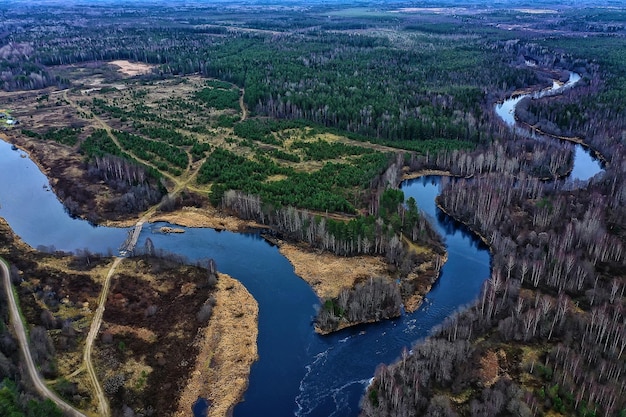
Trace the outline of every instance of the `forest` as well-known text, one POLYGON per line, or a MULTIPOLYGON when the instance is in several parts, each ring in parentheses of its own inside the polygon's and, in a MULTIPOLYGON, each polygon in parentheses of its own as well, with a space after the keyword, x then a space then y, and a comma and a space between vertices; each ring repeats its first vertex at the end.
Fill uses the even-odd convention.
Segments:
POLYGON ((491 276, 484 286, 480 297, 472 307, 450 318, 425 341, 416 345, 391 366, 382 365, 362 404, 364 416, 432 415, 449 416, 533 415, 622 416, 626 411, 624 377, 625 322, 623 317, 626 285, 623 271, 625 262, 626 186, 624 182, 624 136, 626 121, 623 104, 615 94, 624 94, 623 41, 618 38, 572 39, 546 40, 542 46, 558 47, 588 59, 589 76, 583 87, 573 89, 560 96, 522 102, 518 118, 550 135, 581 138, 606 161, 605 172, 585 183, 558 180, 551 182, 505 173, 447 182, 438 201, 442 209, 467 225, 488 242, 493 254, 491 276))
MULTIPOLYGON (((384 258, 391 279, 365 279, 322 301, 315 325, 324 333, 352 324, 398 317, 405 299, 422 285, 408 277, 427 260, 410 250, 413 245, 429 248, 432 264, 428 279, 436 280, 446 247, 418 206, 397 188, 405 175, 434 170, 450 175, 437 202, 441 209, 482 237, 492 251, 492 270, 476 303, 452 317, 426 339, 401 353, 397 363, 381 365, 361 404, 363 416, 448 416, 533 415, 623 416, 626 411, 624 314, 626 221, 626 106, 626 21, 624 9, 595 6, 522 9, 470 7, 413 8, 406 4, 350 7, 326 4, 278 6, 185 4, 156 6, 145 3, 96 6, 80 2, 70 5, 22 6, 0 3, 0 85, 2 104, 23 122, 6 133, 35 153, 43 147, 72 157, 47 168, 59 179, 54 187, 69 213, 94 222, 128 220, 158 204, 161 211, 210 203, 210 208, 267 226, 268 235, 345 257, 364 255, 384 258), (515 116, 520 124, 559 140, 538 140, 510 129, 494 113, 494 104, 525 89, 541 89, 566 80, 569 70, 581 75, 581 82, 561 94, 520 101, 515 116), (567 179, 575 161, 570 141, 582 143, 603 163, 603 173, 582 184, 567 179), (121 76, 112 62, 121 61, 143 64, 148 69, 139 75, 121 76), (71 170, 82 173, 78 180, 64 177, 71 170), (185 190, 182 198, 167 195, 173 190, 185 190)), ((16 391, 25 389, 14 366, 15 351, 2 326, 0 370, 13 381, 0 382, 1 405, 28 416, 40 415, 16 391)), ((119 361, 125 350, 110 345, 119 361)), ((120 390, 118 401, 135 401, 120 390)), ((210 315, 210 302, 197 317, 210 315)), ((117 393, 116 380, 111 379, 110 392, 117 393)))

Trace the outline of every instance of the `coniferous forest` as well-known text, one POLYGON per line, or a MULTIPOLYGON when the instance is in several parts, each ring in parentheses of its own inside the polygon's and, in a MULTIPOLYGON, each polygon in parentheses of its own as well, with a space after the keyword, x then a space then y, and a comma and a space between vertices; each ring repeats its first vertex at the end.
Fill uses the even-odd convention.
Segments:
MULTIPOLYGON (((359 256, 381 258, 388 276, 361 280, 322 300, 314 325, 322 334, 356 324, 399 317, 408 299, 425 286, 411 277, 428 266, 428 289, 436 279, 446 252, 444 243, 413 198, 406 199, 399 187, 403 179, 431 172, 446 174, 437 204, 445 213, 467 226, 490 247, 492 268, 477 300, 448 319, 428 337, 399 353, 397 362, 379 365, 359 407, 361 416, 626 416, 626 5, 549 3, 485 6, 476 2, 408 3, 244 2, 0 1, 0 133, 27 151, 44 169, 68 213, 96 224, 129 221, 150 210, 163 214, 181 209, 211 210, 257 224, 271 237, 347 259, 359 256), (581 80, 564 92, 520 100, 514 116, 522 130, 511 129, 494 111, 505 98, 565 83, 574 72, 581 80), (585 182, 569 178, 575 161, 572 143, 582 144, 601 163, 603 171, 585 182)), ((0 293, 0 415, 23 416, 61 415, 53 404, 40 402, 18 366, 19 355, 0 293)), ((54 351, 70 349, 58 342, 76 338, 70 323, 51 316, 41 300, 26 308, 44 372, 62 382, 53 361, 54 351)), ((111 393, 118 415, 136 415, 126 410, 138 398, 115 386, 111 393)), ((78 390, 60 393, 79 404, 78 390)), ((210 317, 214 298, 203 310, 210 317)))

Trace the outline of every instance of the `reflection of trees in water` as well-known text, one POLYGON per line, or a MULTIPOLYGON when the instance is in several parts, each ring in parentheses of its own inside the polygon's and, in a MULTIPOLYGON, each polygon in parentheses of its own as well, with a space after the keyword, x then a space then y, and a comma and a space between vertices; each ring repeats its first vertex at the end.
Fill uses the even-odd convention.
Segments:
POLYGON ((437 220, 440 226, 444 231, 446 235, 453 235, 458 232, 464 239, 468 239, 472 248, 475 248, 481 250, 487 250, 488 246, 471 231, 469 229, 466 225, 456 220, 442 211, 441 209, 437 208, 437 220))

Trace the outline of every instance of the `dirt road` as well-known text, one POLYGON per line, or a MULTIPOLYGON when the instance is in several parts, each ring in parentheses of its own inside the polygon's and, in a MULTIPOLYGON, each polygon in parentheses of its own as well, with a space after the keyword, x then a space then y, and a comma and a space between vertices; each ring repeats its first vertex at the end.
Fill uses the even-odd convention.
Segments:
POLYGON ((83 354, 83 362, 93 386, 95 394, 97 398, 99 406, 99 413, 102 417, 106 417, 110 416, 110 411, 109 404, 101 384, 98 379, 91 357, 93 348, 93 344, 98 334, 101 325, 106 303, 108 296, 111 280, 116 268, 124 258, 116 258, 107 275, 98 301, 98 306, 94 315, 88 335, 85 342, 85 346, 83 354))
POLYGON ((9 269, 6 262, 0 258, 0 274, 2 278, 4 289, 6 293, 9 306, 11 322, 16 336, 18 340, 23 358, 30 378, 36 391, 43 397, 49 399, 55 403, 66 415, 74 417, 87 417, 87 416, 66 403, 51 390, 47 386, 38 373, 29 349, 28 340, 15 298, 10 279, 9 269))

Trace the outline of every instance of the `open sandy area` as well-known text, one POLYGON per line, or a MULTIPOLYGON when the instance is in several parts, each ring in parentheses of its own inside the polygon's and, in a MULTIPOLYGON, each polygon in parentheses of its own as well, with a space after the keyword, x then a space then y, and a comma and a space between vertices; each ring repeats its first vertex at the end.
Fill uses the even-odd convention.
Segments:
POLYGON ((111 61, 110 64, 120 67, 119 72, 120 72, 128 76, 134 76, 149 73, 154 66, 139 62, 132 62, 125 60, 118 60, 114 61, 111 61))

